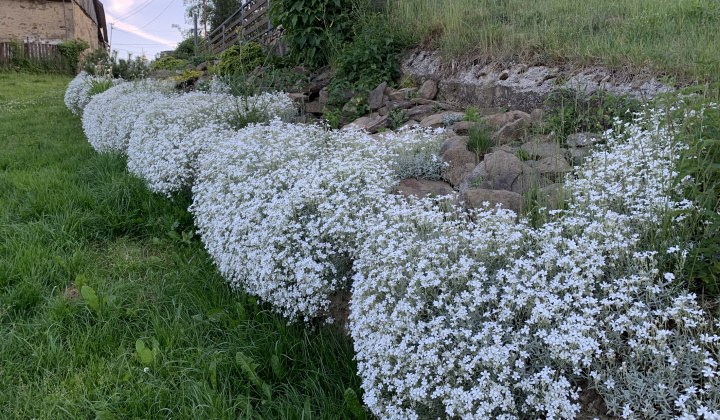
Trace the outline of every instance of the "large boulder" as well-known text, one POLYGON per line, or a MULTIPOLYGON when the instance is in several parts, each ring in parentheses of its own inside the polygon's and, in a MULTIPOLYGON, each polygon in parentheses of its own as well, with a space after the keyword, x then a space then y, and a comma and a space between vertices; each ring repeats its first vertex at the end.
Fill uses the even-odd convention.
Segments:
POLYGON ((437 93, 437 83, 431 79, 427 79, 423 84, 418 92, 418 97, 423 99, 432 100, 434 99, 437 93))
POLYGON ((387 82, 383 82, 375 88, 369 95, 368 100, 368 104, 371 110, 371 111, 375 111, 383 106, 384 92, 387 87, 387 82))
POLYGON ((456 117, 460 118, 465 117, 463 113, 451 111, 446 111, 441 113, 435 114, 428 116, 421 120, 419 125, 422 127, 439 128, 444 126, 444 121, 449 117, 456 117))
POLYGON ((559 155, 546 157, 534 162, 531 166, 545 177, 554 182, 559 182, 563 181, 567 173, 572 172, 573 168, 563 157, 559 155))
POLYGON ((458 136, 447 140, 441 150, 443 161, 446 165, 444 173, 444 177, 452 186, 458 186, 473 170, 477 164, 477 158, 476 154, 467 148, 467 138, 458 136))
POLYGON ((483 160, 461 181, 460 190, 475 189, 507 190, 520 194, 524 194, 532 188, 540 188, 550 185, 550 181, 543 177, 539 171, 524 163, 514 154, 501 150, 485 155, 483 160))
POLYGON ((535 159, 539 159, 561 155, 563 151, 559 144, 552 142, 545 141, 545 136, 541 136, 532 139, 529 141, 522 144, 520 148, 532 158, 535 159))

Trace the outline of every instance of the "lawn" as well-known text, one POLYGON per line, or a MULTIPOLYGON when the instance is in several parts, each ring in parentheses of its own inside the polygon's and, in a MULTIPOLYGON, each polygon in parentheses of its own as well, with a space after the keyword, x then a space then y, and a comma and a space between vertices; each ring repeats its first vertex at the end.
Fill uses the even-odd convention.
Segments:
POLYGON ((97 153, 88 145, 79 120, 62 103, 69 77, 0 73, 0 321, 0 418, 102 418, 262 418, 267 419, 352 418, 344 396, 348 389, 361 393, 351 343, 337 327, 292 324, 249 296, 231 291, 193 232, 193 219, 187 211, 189 197, 169 199, 150 193, 142 181, 128 174, 124 157, 97 153))

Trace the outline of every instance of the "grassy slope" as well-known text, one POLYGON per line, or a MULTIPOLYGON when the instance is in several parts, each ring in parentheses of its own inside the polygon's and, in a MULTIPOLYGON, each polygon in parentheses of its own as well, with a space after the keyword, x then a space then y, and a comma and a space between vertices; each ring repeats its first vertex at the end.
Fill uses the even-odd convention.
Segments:
POLYGON ((433 41, 436 47, 449 56, 456 58, 467 53, 477 53, 500 60, 512 60, 549 64, 570 62, 579 65, 602 64, 616 70, 634 72, 651 70, 654 74, 672 76, 683 82, 720 80, 720 5, 715 0, 624 0, 602 1, 550 0, 388 0, 388 15, 396 29, 417 40, 433 41))
POLYGON ((336 329, 322 327, 311 333, 302 325, 287 326, 285 320, 243 295, 231 292, 197 239, 183 240, 182 233, 193 229, 185 200, 172 201, 150 194, 139 180, 127 174, 122 157, 96 154, 87 144, 77 117, 72 116, 61 101, 69 78, 41 75, 0 74, 0 319, 0 418, 274 418, 346 418, 342 395, 347 387, 360 391, 351 346, 336 329), (242 370, 235 357, 240 351, 257 363, 256 374, 270 386, 270 396, 242 370), (145 366, 136 353, 136 340, 157 349, 154 360, 145 366), (87 287, 84 299, 74 285, 83 282, 98 294, 99 310, 92 310, 87 287))

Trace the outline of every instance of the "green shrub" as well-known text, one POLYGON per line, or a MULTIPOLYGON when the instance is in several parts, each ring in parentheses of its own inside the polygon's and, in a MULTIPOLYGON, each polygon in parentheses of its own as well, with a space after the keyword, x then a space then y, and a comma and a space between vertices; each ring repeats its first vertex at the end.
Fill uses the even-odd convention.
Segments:
POLYGON ((262 47, 258 44, 254 42, 250 42, 240 46, 233 46, 224 51, 220 56, 220 61, 216 67, 217 71, 220 75, 240 75, 249 73, 257 67, 263 64, 265 57, 262 47))
POLYGON ((346 45, 336 59, 337 72, 330 85, 331 97, 345 90, 365 93, 370 91, 384 81, 391 81, 400 75, 400 66, 397 57, 399 50, 398 46, 387 27, 383 24, 372 24, 364 27, 352 43, 346 45))
MULTIPOLYGON (((187 60, 195 56, 195 45, 194 36, 192 36, 180 42, 172 54, 173 58, 181 60, 187 60)), ((197 42, 201 42, 204 38, 199 37, 197 42)))
POLYGON ((89 48, 88 42, 78 38, 79 39, 61 42, 57 46, 59 51, 63 59, 67 72, 73 75, 77 73, 81 53, 89 48))
POLYGON ((109 68, 113 77, 118 77, 127 80, 134 80, 146 77, 150 73, 151 68, 147 61, 141 57, 132 58, 129 54, 127 59, 117 59, 117 50, 110 54, 101 48, 86 55, 82 63, 82 69, 91 75, 101 76, 105 76, 109 68))
POLYGON ((152 62, 150 67, 152 71, 165 70, 175 70, 182 69, 189 63, 183 59, 178 59, 171 57, 164 57, 159 59, 152 62))
POLYGON ((282 25, 285 31, 284 39, 288 42, 290 54, 300 62, 312 66, 319 67, 329 62, 329 58, 352 36, 352 23, 351 14, 347 12, 353 9, 353 0, 278 0, 272 3, 271 10, 272 21, 275 26, 282 25))

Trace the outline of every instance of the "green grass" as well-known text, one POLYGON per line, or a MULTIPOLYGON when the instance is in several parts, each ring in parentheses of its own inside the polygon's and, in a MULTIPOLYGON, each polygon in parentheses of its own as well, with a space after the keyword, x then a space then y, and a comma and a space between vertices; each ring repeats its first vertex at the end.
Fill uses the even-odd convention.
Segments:
POLYGON ((352 418, 342 398, 347 388, 360 392, 351 344, 337 328, 293 325, 243 293, 231 292, 193 232, 187 197, 173 201, 149 193, 141 181, 128 174, 122 157, 96 154, 86 142, 79 120, 65 108, 62 98, 70 78, 50 75, 0 74, 0 329, 0 418, 74 419, 91 418, 260 418, 267 419, 352 418), (250 359, 252 374, 237 361, 238 352, 250 359))
POLYGON ((457 58, 467 54, 500 60, 510 59, 535 64, 563 64, 570 63, 581 66, 601 64, 615 70, 636 73, 645 69, 657 75, 669 75, 682 82, 720 80, 720 3, 713 0, 625 0, 584 2, 573 0, 388 0, 387 14, 392 24, 403 35, 427 46, 433 45, 447 56, 457 58))

